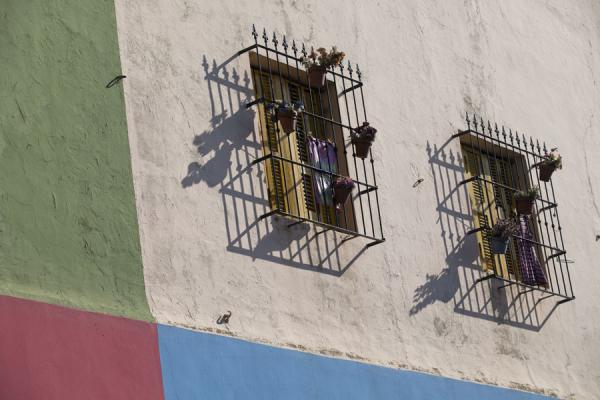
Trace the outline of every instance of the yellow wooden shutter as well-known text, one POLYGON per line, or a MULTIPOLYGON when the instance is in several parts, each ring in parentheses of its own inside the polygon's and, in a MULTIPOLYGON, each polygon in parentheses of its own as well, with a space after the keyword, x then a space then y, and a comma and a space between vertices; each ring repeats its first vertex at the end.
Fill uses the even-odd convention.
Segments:
MULTIPOLYGON (((468 190, 474 222, 475 228, 491 228, 485 211, 488 207, 488 200, 486 188, 480 180, 473 180, 468 185, 468 190)), ((484 171, 483 160, 481 154, 463 148, 464 163, 466 172, 469 177, 480 176, 485 177, 484 171)), ((479 231, 477 234, 478 247, 484 270, 494 270, 495 262, 493 255, 490 248, 490 239, 486 231, 479 231)))
POLYGON ((509 175, 511 166, 507 161, 493 156, 488 156, 470 148, 463 147, 465 169, 469 177, 478 176, 487 181, 475 180, 469 183, 468 191, 472 208, 475 227, 487 229, 477 233, 477 238, 482 265, 484 270, 492 271, 502 277, 509 278, 511 274, 518 274, 516 249, 512 243, 506 255, 494 255, 491 251, 491 235, 489 231, 497 220, 511 217, 512 190, 490 183, 494 182, 509 186, 510 182, 509 175))
POLYGON ((261 120, 261 135, 265 154, 271 153, 284 159, 283 161, 275 158, 266 161, 266 175, 268 184, 271 207, 301 217, 308 217, 305 202, 305 192, 303 184, 302 167, 286 160, 295 161, 300 161, 296 137, 295 133, 287 134, 267 114, 265 104, 274 101, 285 101, 290 102, 289 83, 285 80, 273 75, 269 80, 269 75, 255 70, 253 74, 256 88, 261 88, 260 92, 255 95, 265 97, 266 102, 259 105, 259 112, 261 120))

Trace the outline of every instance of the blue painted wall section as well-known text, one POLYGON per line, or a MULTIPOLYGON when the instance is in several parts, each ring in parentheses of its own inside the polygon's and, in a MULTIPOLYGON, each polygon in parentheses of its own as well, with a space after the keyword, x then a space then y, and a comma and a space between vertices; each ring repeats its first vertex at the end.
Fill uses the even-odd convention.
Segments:
POLYGON ((248 342, 231 338, 192 331, 174 327, 159 325, 158 330, 165 399, 262 399, 316 399, 339 400, 360 399, 447 400, 534 400, 551 399, 550 397, 470 382, 450 379, 422 373, 385 368, 346 360, 336 359, 248 342))

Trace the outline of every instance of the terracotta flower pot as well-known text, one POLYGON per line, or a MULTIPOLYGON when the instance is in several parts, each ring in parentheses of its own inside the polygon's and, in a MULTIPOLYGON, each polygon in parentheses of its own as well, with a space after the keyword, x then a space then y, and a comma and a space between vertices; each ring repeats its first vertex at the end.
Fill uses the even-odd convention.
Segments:
POLYGON ((368 157, 370 146, 371 148, 371 142, 367 141, 354 141, 356 142, 351 142, 354 144, 355 148, 355 153, 356 157, 363 159, 367 158, 368 157))
POLYGON ((285 111, 278 111, 277 116, 279 122, 284 132, 288 134, 296 130, 297 119, 294 110, 287 110, 285 111))
POLYGON ((515 203, 516 209, 518 214, 524 215, 528 215, 532 214, 533 210, 533 207, 535 199, 528 198, 524 197, 526 198, 517 198, 515 199, 515 203))
POLYGON ((320 88, 325 85, 326 77, 326 68, 318 66, 312 66, 308 68, 308 81, 310 86, 314 88, 320 88))
POLYGON ((508 248, 509 240, 510 239, 503 239, 502 237, 492 236, 490 243, 490 247, 493 254, 506 254, 508 248))
POLYGON ((552 175, 556 168, 553 164, 543 163, 542 163, 538 165, 539 170, 539 174, 540 180, 546 182, 550 181, 552 175))
POLYGON ((333 190, 333 196, 335 203, 339 206, 343 205, 348 199, 351 193, 353 188, 345 185, 334 185, 333 190))

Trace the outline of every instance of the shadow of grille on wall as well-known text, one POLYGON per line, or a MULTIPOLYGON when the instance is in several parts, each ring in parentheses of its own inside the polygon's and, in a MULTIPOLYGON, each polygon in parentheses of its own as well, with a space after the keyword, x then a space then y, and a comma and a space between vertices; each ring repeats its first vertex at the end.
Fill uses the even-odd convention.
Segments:
POLYGON ((315 85, 301 61, 308 54, 304 43, 299 48, 293 40, 290 45, 284 35, 280 43, 274 32, 270 39, 265 30, 259 40, 259 35, 253 25, 252 33, 254 44, 238 52, 238 55, 249 54, 256 99, 246 104, 246 108, 257 107, 264 155, 252 161, 252 165, 264 162, 269 195, 270 211, 258 217, 263 219, 272 215, 281 215, 290 219, 289 226, 309 222, 324 228, 321 232, 336 231, 347 235, 344 241, 362 237, 370 240, 365 246, 371 246, 384 242, 374 159, 370 148, 365 158, 357 156, 357 148, 350 140, 350 133, 368 120, 363 93, 363 84, 359 67, 354 67, 349 63, 327 69, 323 85, 315 85), (294 129, 284 129, 281 121, 271 116, 271 110, 282 102, 291 103, 302 102, 305 110, 296 117, 294 129), (337 201, 333 181, 343 178, 351 180, 354 186, 351 196, 345 201, 337 201))
POLYGON ((545 143, 540 143, 503 127, 499 130, 497 124, 492 125, 473 115, 472 119, 466 114, 467 129, 454 134, 451 139, 459 138, 467 177, 458 185, 467 185, 475 227, 467 235, 476 235, 483 268, 490 273, 476 282, 492 279, 503 281, 499 289, 515 285, 522 288, 521 294, 532 291, 538 291, 549 295, 543 298, 560 297, 559 304, 575 299, 569 269, 553 184, 551 178, 545 177, 541 179, 540 167, 548 151, 545 143), (512 235, 504 252, 493 251, 492 228, 499 220, 511 218, 516 222, 517 233, 512 235), (532 188, 539 187, 539 195, 530 214, 514 211, 514 193, 532 188))

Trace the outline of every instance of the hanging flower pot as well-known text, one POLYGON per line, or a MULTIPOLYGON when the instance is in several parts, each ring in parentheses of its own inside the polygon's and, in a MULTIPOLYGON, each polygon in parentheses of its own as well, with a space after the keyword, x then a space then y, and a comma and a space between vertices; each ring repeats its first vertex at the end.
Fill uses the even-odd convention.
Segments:
POLYGON ((535 201, 539 196, 539 187, 534 187, 524 191, 519 191, 515 193, 514 197, 515 201, 515 205, 517 213, 523 215, 528 215, 532 214, 533 210, 533 206, 535 201))
POLYGON ((278 111, 277 116, 279 122, 284 132, 288 134, 296 130, 297 121, 296 116, 296 112, 293 110, 284 110, 282 111, 278 111))
POLYGON ((326 77, 326 68, 324 67, 314 65, 314 66, 309 67, 308 72, 308 78, 309 86, 316 88, 320 88, 325 85, 326 77))
POLYGON ((292 104, 282 101, 278 101, 267 105, 267 109, 270 113, 273 122, 279 122, 283 131, 288 134, 296 130, 297 122, 298 117, 304 112, 304 106, 302 102, 296 102, 292 104))
POLYGON ((491 252, 494 254, 506 254, 508 248, 509 240, 510 239, 504 239, 500 237, 492 237, 490 243, 491 252))
POLYGON ((562 169, 562 158, 558 151, 558 148, 552 148, 550 152, 545 154, 542 161, 538 165, 540 181, 549 182, 553 173, 556 169, 562 169))
POLYGON ((377 131, 374 127, 370 126, 368 122, 364 122, 360 127, 356 128, 351 131, 351 142, 354 146, 355 152, 355 156, 359 158, 364 159, 368 156, 370 148, 375 138, 375 135, 377 131))
POLYGON ((494 254, 506 254, 510 238, 518 232, 518 227, 515 220, 511 218, 506 219, 498 220, 491 230, 490 250, 494 254))
POLYGON ((547 163, 543 163, 538 166, 539 170, 539 176, 540 180, 546 182, 550 181, 552 175, 556 168, 557 167, 552 164, 547 163))
POLYGON ((334 204, 335 203, 337 208, 341 208, 342 205, 347 201, 355 186, 353 180, 347 177, 338 177, 332 182, 334 204))
POLYGON ((328 68, 332 68, 340 65, 345 56, 343 52, 338 51, 334 45, 329 52, 324 48, 318 48, 315 53, 313 49, 308 56, 302 58, 301 60, 307 70, 308 80, 310 86, 314 88, 320 88, 324 86, 326 81, 326 73, 328 68))

